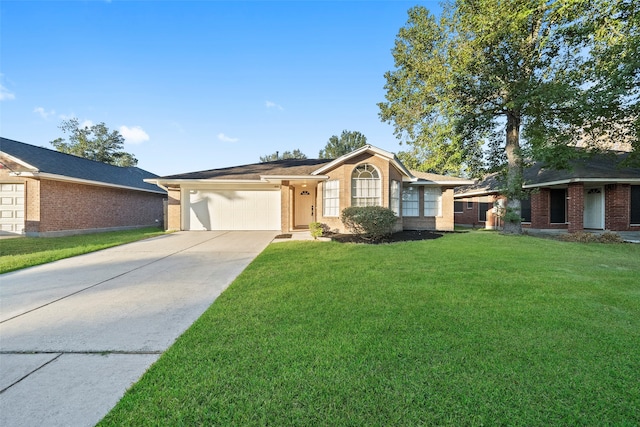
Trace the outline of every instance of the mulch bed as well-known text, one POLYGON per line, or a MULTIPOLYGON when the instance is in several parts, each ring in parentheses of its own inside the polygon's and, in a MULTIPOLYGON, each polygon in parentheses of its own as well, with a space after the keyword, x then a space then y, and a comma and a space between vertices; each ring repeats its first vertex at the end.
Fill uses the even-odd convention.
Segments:
POLYGON ((331 238, 331 240, 343 243, 361 243, 370 244, 393 243, 407 241, 415 241, 435 239, 442 237, 444 234, 430 231, 406 230, 400 232, 394 233, 382 240, 378 241, 371 241, 373 240, 363 238, 362 236, 350 234, 325 234, 322 236, 331 238))

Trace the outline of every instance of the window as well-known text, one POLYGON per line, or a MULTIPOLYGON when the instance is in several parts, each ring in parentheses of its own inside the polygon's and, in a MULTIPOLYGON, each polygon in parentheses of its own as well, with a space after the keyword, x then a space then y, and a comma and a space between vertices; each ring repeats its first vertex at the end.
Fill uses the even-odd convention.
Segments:
POLYGON ((441 216, 441 210, 442 192, 440 188, 432 188, 424 187, 424 216, 441 216))
POLYGON ((390 207, 396 215, 396 216, 400 216, 400 182, 395 180, 391 180, 390 199, 390 207))
POLYGON ((372 165, 364 164, 355 168, 352 174, 352 206, 377 206, 381 205, 381 180, 378 172, 372 165))
POLYGON ((472 200, 468 200, 467 203, 467 209, 473 209, 473 202, 472 200))
POLYGON ((324 182, 323 191, 323 216, 328 217, 339 217, 339 180, 332 180, 324 182))
POLYGON ((630 215, 630 224, 636 225, 640 224, 640 186, 631 186, 631 192, 630 215))
POLYGON ((522 199, 521 202, 521 214, 522 222, 529 223, 531 222, 531 200, 530 198, 528 199, 522 199))
POLYGON ((411 186, 407 186, 403 188, 402 197, 402 212, 404 217, 419 217, 419 201, 418 188, 411 186))
POLYGON ((567 202, 566 189, 550 189, 550 223, 566 223, 567 202))
POLYGON ((454 213, 463 213, 463 202, 461 201, 454 201, 454 213))

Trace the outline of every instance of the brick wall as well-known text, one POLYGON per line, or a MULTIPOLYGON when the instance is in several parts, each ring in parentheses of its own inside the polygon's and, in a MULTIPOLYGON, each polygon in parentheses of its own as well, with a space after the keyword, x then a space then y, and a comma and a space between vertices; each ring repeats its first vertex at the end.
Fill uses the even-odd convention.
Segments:
POLYGON ((567 207, 567 212, 568 232, 574 232, 584 230, 584 185, 581 183, 571 183, 568 187, 567 196, 568 200, 567 207))
POLYGON ((631 186, 628 184, 610 184, 605 187, 605 229, 615 231, 640 231, 640 226, 630 226, 631 216, 631 186))
POLYGON ((69 230, 83 230, 116 228, 157 225, 162 225, 163 217, 163 203, 164 195, 116 188, 85 185, 76 183, 47 180, 40 180, 40 213, 38 221, 33 221, 31 215, 27 225, 27 233, 48 233, 69 230))
POLYGON ((468 197, 470 198, 456 199, 462 203, 462 212, 458 212, 454 213, 455 223, 457 225, 476 227, 484 227, 485 222, 479 222, 478 210, 479 202, 478 204, 479 197, 468 197))

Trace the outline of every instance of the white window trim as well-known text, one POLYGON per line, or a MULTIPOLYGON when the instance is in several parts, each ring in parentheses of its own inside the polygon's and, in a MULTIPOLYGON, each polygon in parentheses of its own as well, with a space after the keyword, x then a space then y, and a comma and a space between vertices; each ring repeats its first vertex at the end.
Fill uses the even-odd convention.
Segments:
POLYGON ((340 181, 336 179, 337 180, 330 180, 325 182, 323 186, 323 217, 339 217, 340 213, 340 181), (337 207, 328 207, 327 200, 337 200, 337 207), (335 194, 331 194, 331 198, 326 195, 330 191, 335 192, 335 194), (335 185, 336 188, 329 188, 330 183, 335 185), (332 212, 328 212, 330 208, 332 212))
POLYGON ((368 163, 363 163, 356 166, 353 170, 350 177, 351 189, 351 206, 382 206, 382 176, 378 169, 374 166, 368 163), (373 175, 377 175, 377 177, 369 178, 354 178, 354 173, 363 168, 373 175), (373 190, 376 194, 373 196, 366 196, 356 195, 357 190, 365 187, 364 185, 359 185, 358 182, 366 183, 366 192, 370 192, 373 190))
POLYGON ((400 217, 401 207, 400 199, 401 195, 401 187, 400 182, 396 180, 391 180, 390 197, 390 207, 398 217, 400 217))
MULTIPOLYGON (((423 203, 424 215, 426 217, 442 217, 442 189, 439 187, 424 187, 424 199, 423 203), (436 215, 427 214, 427 203, 432 203, 434 202, 437 204, 436 207, 437 211, 436 215), (427 198, 428 191, 430 194, 433 190, 434 194, 437 190, 438 194, 434 201, 433 198, 427 198)), ((431 209, 431 206, 428 207, 431 209)))
POLYGON ((418 187, 408 186, 403 189, 403 197, 402 209, 403 217, 410 217, 415 218, 419 217, 420 213, 419 204, 419 196, 418 187), (415 195, 415 200, 404 200, 405 193, 407 195, 415 195), (411 209, 411 211, 415 211, 415 214, 405 212, 405 209, 411 209), (409 190, 405 192, 404 190, 409 190))

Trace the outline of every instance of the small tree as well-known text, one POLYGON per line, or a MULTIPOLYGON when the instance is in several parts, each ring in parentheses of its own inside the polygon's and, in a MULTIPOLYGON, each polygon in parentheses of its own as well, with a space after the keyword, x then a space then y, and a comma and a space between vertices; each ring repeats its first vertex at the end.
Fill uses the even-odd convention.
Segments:
POLYGON ((63 138, 58 138, 50 142, 58 151, 101 162, 117 166, 126 167, 137 165, 138 161, 133 155, 122 150, 124 143, 124 138, 117 130, 111 131, 102 123, 90 126, 81 127, 77 118, 73 118, 62 122, 59 128, 65 133, 69 133, 68 142, 63 138))
POLYGON ((378 206, 369 206, 365 207, 349 207, 344 209, 341 214, 341 220, 348 230, 363 237, 376 241, 380 240, 390 235, 397 220, 395 213, 390 209, 378 206))
POLYGON ((295 159, 307 159, 307 156, 298 149, 293 150, 293 152, 285 151, 280 155, 278 151, 272 154, 263 156, 260 157, 260 162, 262 163, 280 160, 295 159))
POLYGON ((367 138, 360 132, 343 130, 341 136, 339 137, 335 135, 331 136, 324 149, 319 151, 319 159, 334 159, 351 152, 367 144, 367 138))

